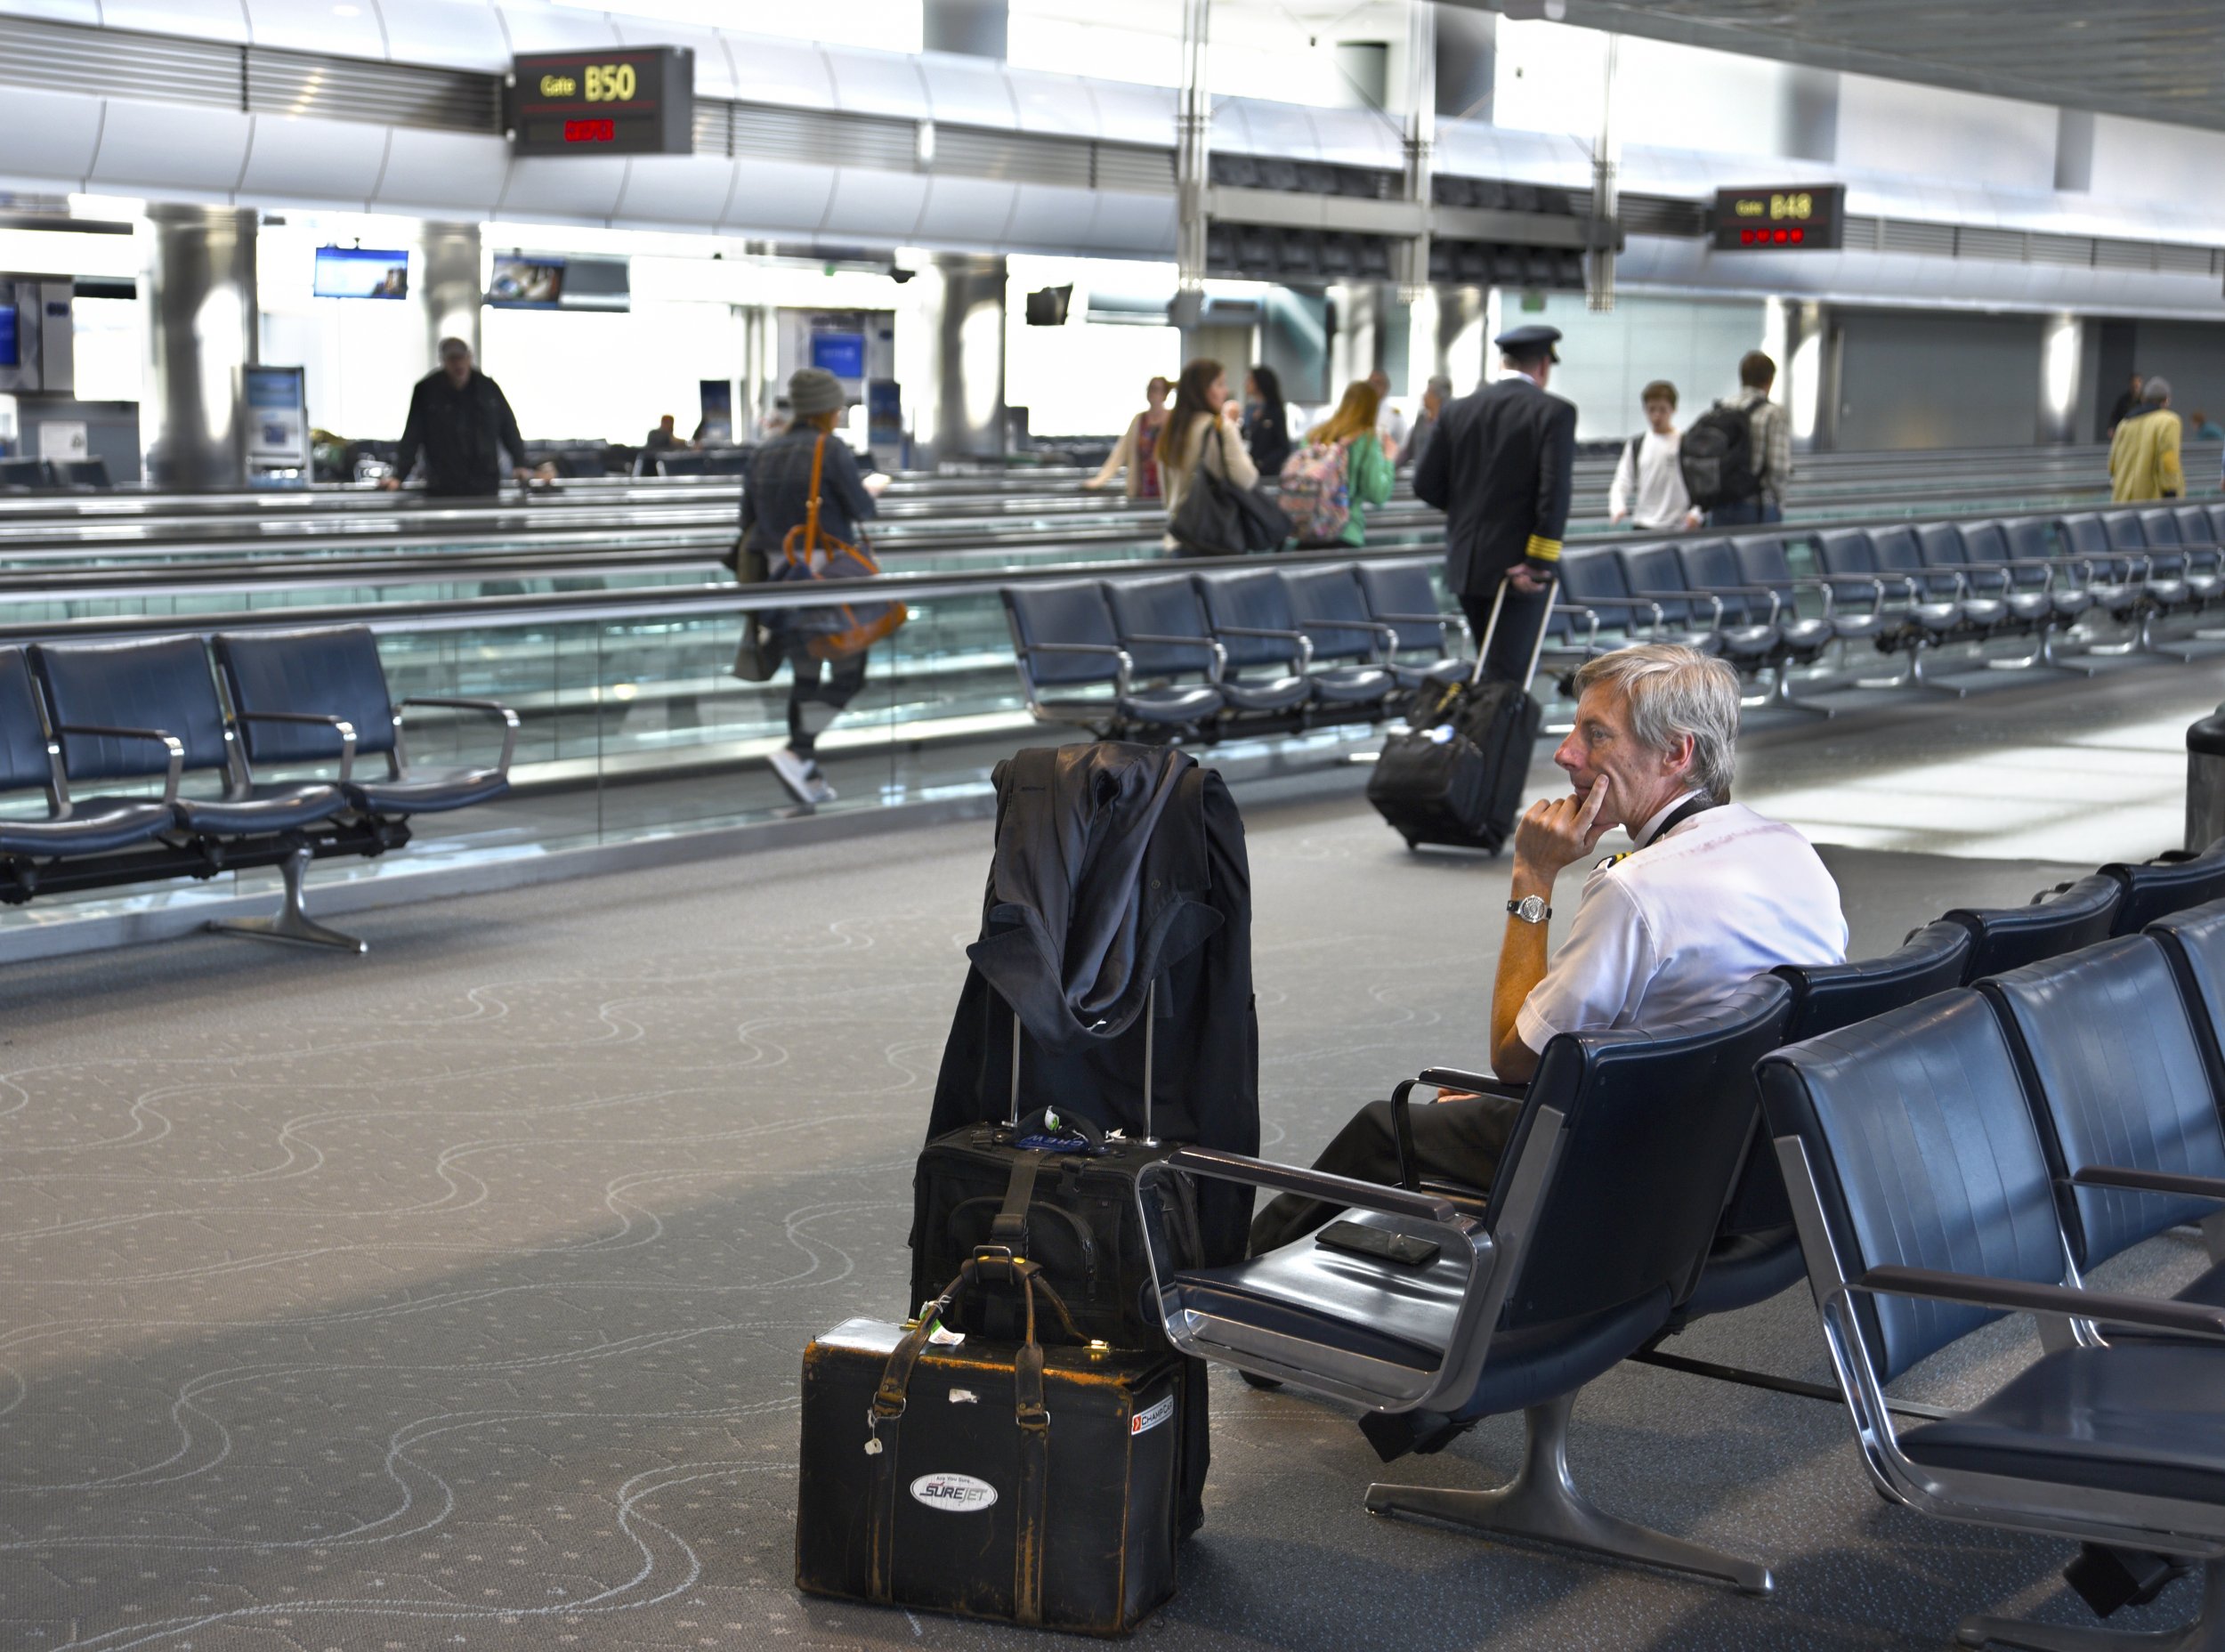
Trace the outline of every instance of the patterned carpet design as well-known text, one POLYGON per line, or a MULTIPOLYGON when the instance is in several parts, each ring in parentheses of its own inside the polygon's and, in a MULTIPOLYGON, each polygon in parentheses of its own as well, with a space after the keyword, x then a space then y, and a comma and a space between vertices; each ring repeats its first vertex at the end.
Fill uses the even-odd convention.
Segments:
MULTIPOLYGON (((8 979, 0 1083, 0 1648, 196 1652, 342 1648, 1004 1648, 1042 1643, 1015 1630, 805 1600, 790 1586, 798 1356, 809 1336, 852 1314, 902 1316, 910 1170, 988 862, 988 827, 968 824, 364 915, 367 960, 313 956, 214 936, 28 969, 8 979)), ((1958 1613, 1998 1605, 2080 1617, 2052 1578, 2061 1546, 1928 1523, 1872 1495, 1835 1408, 1628 1366, 1602 1380, 1576 1412, 1577 1473, 1607 1507, 1777 1564, 1771 1600, 1364 1515, 1374 1457, 1335 1407, 1215 1378, 1217 1468, 1177 1599, 1140 1637, 1154 1648, 1909 1648, 1943 1645, 1958 1613)), ((1270 1154, 1309 1158, 1355 1103, 1429 1061, 1478 1062, 1505 865, 1407 856, 1346 787, 1340 795, 1249 808, 1270 1154)), ((2026 898, 2054 867, 1849 851, 1833 855, 1863 945, 1882 946, 1950 903, 2026 898)), ((1821 1374, 1809 1309, 1799 1293, 1687 1336, 1687 1352, 1821 1374)), ((1516 1464, 1519 1428, 1502 1418, 1404 1471, 1432 1483, 1493 1483, 1516 1464)), ((1943 1392, 1999 1379, 2029 1345, 2011 1328, 1932 1381, 1943 1392)), ((2196 1249, 2174 1237, 2147 1248, 2116 1277, 2151 1288, 2192 1269, 2196 1249)), ((2186 1609, 2183 1588, 2140 1618, 2158 1622, 2186 1609)))

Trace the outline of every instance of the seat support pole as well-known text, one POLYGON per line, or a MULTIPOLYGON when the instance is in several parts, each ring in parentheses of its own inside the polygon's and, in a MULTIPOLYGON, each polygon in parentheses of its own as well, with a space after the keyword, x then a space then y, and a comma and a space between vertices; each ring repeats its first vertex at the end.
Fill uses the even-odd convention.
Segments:
POLYGON ((2225 1652, 2225 1561, 2209 1560, 2202 1567, 2202 1605, 2193 1620, 2175 1630, 2141 1632, 2111 1629, 2102 1626, 2059 1626, 2003 1617, 1975 1616, 1964 1619, 1956 1630, 1956 1643, 1968 1648, 1991 1646, 2032 1652, 2225 1652))
POLYGON ((279 863, 285 888, 279 911, 273 917, 212 920, 207 927, 214 931, 358 953, 368 952, 368 943, 319 924, 306 914, 303 895, 303 879, 312 854, 305 846, 293 852, 279 863))
POLYGON ((1520 1471, 1504 1486, 1489 1491, 1374 1484, 1368 1490, 1364 1507, 1379 1515, 1402 1514, 1436 1519, 1490 1535, 1568 1546, 1613 1558, 1720 1580, 1748 1594, 1767 1595, 1774 1587, 1769 1567, 1650 1529, 1598 1510, 1574 1486, 1567 1458, 1568 1428, 1575 1396, 1571 1394, 1525 1410, 1525 1458, 1520 1471))

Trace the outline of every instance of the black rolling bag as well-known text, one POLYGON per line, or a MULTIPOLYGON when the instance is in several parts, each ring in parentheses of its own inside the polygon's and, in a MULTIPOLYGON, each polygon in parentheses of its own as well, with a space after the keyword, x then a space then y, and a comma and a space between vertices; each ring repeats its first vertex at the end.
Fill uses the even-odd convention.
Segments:
POLYGON ((1513 834, 1532 757, 1541 725, 1542 708, 1531 692, 1546 630, 1541 623, 1523 684, 1485 680, 1482 674, 1507 591, 1502 579, 1478 652, 1476 671, 1467 683, 1420 691, 1409 717, 1409 732, 1389 737, 1367 784, 1367 798, 1412 848, 1424 844, 1499 851, 1513 834))
POLYGON ((1125 1634, 1174 1592, 1184 1362, 1171 1352, 1123 1353, 1072 1340, 1076 1328, 1034 1264, 968 1263, 943 1294, 952 1308, 988 1294, 1012 1297, 1024 1330, 1016 1343, 941 1332, 934 1313, 904 1327, 854 1318, 813 1341, 804 1355, 797 1586, 812 1593, 1101 1635, 1125 1634), (1047 1347, 1036 1336, 1039 1302, 1070 1337, 1069 1345, 1047 1347))

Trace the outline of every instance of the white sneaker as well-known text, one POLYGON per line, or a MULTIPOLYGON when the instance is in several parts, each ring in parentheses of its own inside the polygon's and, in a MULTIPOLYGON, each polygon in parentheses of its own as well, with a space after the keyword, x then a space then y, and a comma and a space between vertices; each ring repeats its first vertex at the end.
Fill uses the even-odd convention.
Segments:
POLYGON ((809 800, 813 806, 833 802, 838 797, 837 791, 825 778, 814 762, 811 765, 806 776, 806 783, 810 792, 809 800))
MULTIPOLYGON (((813 790, 815 766, 811 761, 789 749, 782 748, 769 755, 768 762, 775 775, 787 791, 800 804, 809 808, 820 801, 813 790)), ((824 788, 825 782, 820 780, 816 785, 824 788)), ((827 793, 831 798, 831 788, 827 793)))

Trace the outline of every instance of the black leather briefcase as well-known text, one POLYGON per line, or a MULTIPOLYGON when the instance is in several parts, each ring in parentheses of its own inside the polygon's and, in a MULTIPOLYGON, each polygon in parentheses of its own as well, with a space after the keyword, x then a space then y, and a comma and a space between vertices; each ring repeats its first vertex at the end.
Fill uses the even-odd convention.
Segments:
POLYGON ((812 1593, 1101 1635, 1125 1634, 1171 1596, 1175 1586, 1182 1361, 1171 1353, 1136 1356, 1088 1344, 1045 1348, 1034 1334, 1039 1300, 1064 1322, 1066 1311, 1031 1264, 969 1263, 945 1296, 1008 1291, 1027 1302, 1023 1341, 999 1344, 941 1332, 939 1315, 903 1326, 853 1318, 811 1342, 804 1356, 797 1585, 812 1593))

